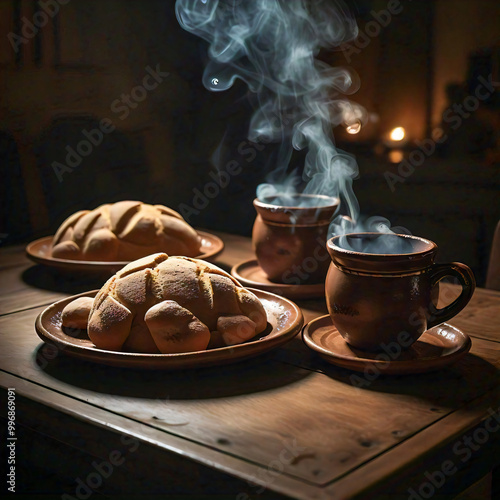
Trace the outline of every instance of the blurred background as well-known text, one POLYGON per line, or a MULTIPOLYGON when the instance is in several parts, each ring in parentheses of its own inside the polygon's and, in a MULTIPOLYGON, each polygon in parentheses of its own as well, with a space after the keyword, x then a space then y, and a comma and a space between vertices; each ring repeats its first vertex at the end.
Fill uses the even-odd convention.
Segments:
MULTIPOLYGON (((195 227, 250 235, 255 215, 252 203, 257 185, 265 181, 273 156, 273 145, 251 144, 246 138, 253 105, 245 85, 239 81, 227 92, 211 93, 203 87, 201 79, 207 56, 206 43, 178 27, 173 0, 0 0, 0 245, 22 243, 54 233, 60 223, 74 211, 128 198, 164 204, 180 211, 195 227), (229 179, 216 173, 216 167, 230 173, 229 179)), ((334 130, 338 147, 355 155, 361 172, 353 187, 364 215, 380 215, 416 234, 432 239, 440 246, 439 260, 460 260, 473 268, 480 285, 484 283, 494 228, 500 218, 500 73, 500 3, 496 0, 347 0, 359 23, 359 39, 333 52, 321 53, 319 57, 330 64, 350 67, 360 76, 361 88, 351 99, 366 108, 368 118, 361 128, 340 126, 334 130)))

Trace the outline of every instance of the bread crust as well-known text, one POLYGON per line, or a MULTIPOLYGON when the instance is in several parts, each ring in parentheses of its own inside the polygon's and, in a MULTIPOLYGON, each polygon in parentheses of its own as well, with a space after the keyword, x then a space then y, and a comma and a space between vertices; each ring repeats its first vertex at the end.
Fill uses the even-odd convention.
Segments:
POLYGON ((86 210, 77 212, 66 219, 59 228, 54 237, 51 252, 52 257, 75 260, 94 261, 131 261, 153 253, 165 252, 171 255, 182 255, 194 257, 200 254, 201 240, 195 230, 184 220, 180 214, 169 208, 161 205, 151 205, 137 201, 126 200, 112 204, 102 205, 92 211, 86 210))
POLYGON ((267 326, 266 312, 259 299, 251 292, 243 288, 238 281, 218 267, 201 260, 185 257, 170 257, 162 252, 131 262, 107 281, 96 296, 89 316, 88 335, 98 348, 133 352, 156 353, 178 353, 204 350, 209 346, 232 345, 244 342, 265 330, 267 326))

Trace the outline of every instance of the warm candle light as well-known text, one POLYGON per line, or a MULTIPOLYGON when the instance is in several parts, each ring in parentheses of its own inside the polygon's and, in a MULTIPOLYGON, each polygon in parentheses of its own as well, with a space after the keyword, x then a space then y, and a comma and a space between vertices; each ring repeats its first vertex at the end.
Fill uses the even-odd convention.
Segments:
POLYGON ((390 134, 388 135, 391 139, 391 141, 402 141, 405 137, 405 129, 402 127, 397 127, 392 129, 390 134))
POLYGON ((360 122, 356 122, 356 123, 351 124, 346 127, 346 131, 350 134, 357 134, 360 132, 361 128, 361 124, 360 122))
POLYGON ((402 127, 395 127, 390 133, 390 139, 393 141, 402 141, 405 137, 405 129, 402 127))
POLYGON ((399 149, 397 149, 389 151, 388 156, 390 162, 393 163, 399 163, 403 161, 404 157, 403 151, 399 149))

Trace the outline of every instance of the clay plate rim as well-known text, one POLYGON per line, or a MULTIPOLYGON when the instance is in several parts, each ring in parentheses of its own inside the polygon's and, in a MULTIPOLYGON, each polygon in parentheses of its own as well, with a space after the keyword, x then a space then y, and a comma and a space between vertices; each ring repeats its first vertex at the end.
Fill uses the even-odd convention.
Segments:
POLYGON ((262 354, 287 342, 299 333, 302 328, 304 320, 300 307, 285 298, 260 290, 251 290, 262 301, 268 315, 268 329, 263 337, 234 346, 194 352, 175 354, 153 354, 133 353, 103 350, 96 348, 88 338, 75 338, 65 334, 62 330, 60 318, 62 310, 68 303, 79 297, 94 297, 99 290, 94 290, 60 300, 52 304, 39 314, 35 323, 35 328, 38 335, 44 342, 55 346, 65 353, 84 360, 117 367, 147 369, 185 369, 216 365, 227 364, 262 354))
MULTIPOLYGON (((53 235, 35 240, 26 246, 26 253, 29 258, 36 263, 69 271, 100 272, 111 272, 113 273, 127 265, 130 261, 117 261, 113 262, 99 261, 85 261, 55 258, 50 255, 50 249, 52 245, 53 235)), ((224 248, 224 243, 222 239, 215 235, 202 231, 196 231, 202 240, 202 247, 203 253, 195 257, 198 259, 207 259, 212 258, 219 254, 224 248)))
POLYGON ((321 298, 325 297, 325 282, 321 283, 309 285, 302 285, 275 283, 266 278, 256 259, 251 259, 239 263, 232 267, 231 271, 231 275, 243 285, 247 287, 251 287, 272 293, 292 299, 298 299, 321 298), (259 270, 263 273, 262 281, 257 281, 247 278, 250 272, 255 270, 259 270))
POLYGON ((426 331, 417 342, 419 348, 417 352, 413 346, 409 347, 420 356, 416 359, 387 361, 374 359, 370 356, 376 356, 376 353, 367 353, 367 357, 358 357, 364 352, 358 349, 352 348, 343 341, 347 349, 354 349, 353 356, 343 354, 326 348, 315 340, 315 334, 322 328, 330 328, 330 335, 341 336, 333 325, 329 315, 325 315, 311 321, 303 328, 302 339, 309 348, 315 351, 326 361, 332 364, 358 372, 363 372, 368 367, 375 367, 379 369, 381 374, 405 374, 422 373, 436 370, 455 362, 469 352, 472 344, 470 337, 459 329, 447 323, 439 325, 426 331), (449 354, 445 353, 439 356, 433 356, 419 355, 419 351, 427 345, 432 345, 424 340, 430 336, 437 338, 444 337, 443 331, 452 331, 460 340, 455 343, 455 348, 449 354))

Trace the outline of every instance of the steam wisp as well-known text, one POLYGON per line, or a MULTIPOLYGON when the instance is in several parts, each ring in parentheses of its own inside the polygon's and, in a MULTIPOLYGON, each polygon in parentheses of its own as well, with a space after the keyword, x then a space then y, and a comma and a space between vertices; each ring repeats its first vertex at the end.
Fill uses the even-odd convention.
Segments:
POLYGON ((203 83, 210 91, 224 91, 231 87, 237 78, 245 81, 258 104, 250 122, 248 137, 252 142, 278 143, 278 155, 265 184, 258 186, 257 196, 261 202, 272 199, 275 204, 289 206, 290 200, 296 200, 295 194, 324 195, 340 199, 339 214, 330 226, 330 235, 366 230, 364 226, 384 226, 383 233, 392 230, 379 218, 361 223, 359 215, 359 206, 352 189, 353 180, 358 174, 358 166, 353 156, 336 148, 332 130, 337 125, 358 126, 365 121, 365 110, 344 97, 358 90, 359 83, 355 75, 344 68, 334 68, 317 58, 321 49, 333 49, 356 38, 358 31, 355 19, 341 0, 176 0, 176 16, 184 29, 201 37, 209 43, 209 61, 203 74, 203 83), (289 173, 293 150, 307 150, 301 176, 296 171, 289 173))
POLYGON ((302 176, 308 182, 303 191, 307 194, 321 194, 337 197, 341 192, 352 215, 357 215, 357 204, 351 188, 352 180, 358 172, 354 157, 335 149, 331 125, 352 124, 363 118, 363 110, 340 96, 354 92, 358 89, 358 81, 345 68, 333 68, 316 58, 321 48, 332 49, 355 38, 358 32, 356 22, 343 3, 322 0, 310 2, 299 0, 177 0, 176 13, 181 26, 209 42, 209 60, 202 79, 206 88, 213 91, 222 91, 231 87, 237 78, 246 82, 251 92, 256 94, 258 106, 250 122, 248 138, 254 142, 279 143, 279 150, 277 160, 268 179, 269 183, 259 186, 257 195, 260 200, 278 192, 291 194, 297 192, 288 170, 293 150, 308 149, 302 176))
POLYGON ((416 252, 418 250, 414 245, 413 241, 390 230, 378 232, 370 232, 370 234, 342 235, 336 243, 341 249, 368 254, 407 254, 416 252))

